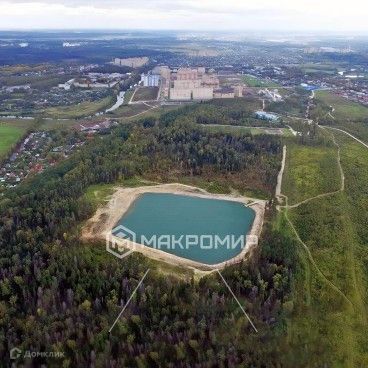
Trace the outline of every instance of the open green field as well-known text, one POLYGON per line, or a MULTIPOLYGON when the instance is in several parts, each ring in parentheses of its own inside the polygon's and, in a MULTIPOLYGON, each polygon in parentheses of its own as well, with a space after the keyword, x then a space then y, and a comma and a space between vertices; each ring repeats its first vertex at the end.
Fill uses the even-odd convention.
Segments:
POLYGON ((133 98, 133 101, 137 102, 138 101, 147 101, 156 100, 158 95, 159 89, 158 87, 139 87, 136 91, 133 98))
POLYGON ((328 106, 332 106, 333 110, 332 114, 335 118, 340 120, 357 121, 362 120, 368 118, 368 108, 362 105, 348 100, 342 97, 336 95, 328 91, 316 91, 316 101, 328 106))
POLYGON ((104 111, 107 108, 114 103, 114 98, 110 96, 98 101, 90 101, 81 103, 77 105, 66 106, 54 107, 46 109, 41 112, 44 117, 49 117, 57 119, 65 118, 66 119, 80 118, 83 117, 93 115, 98 112, 104 111))
POLYGON ((11 65, 4 66, 0 66, 0 75, 4 75, 6 76, 19 73, 32 72, 39 72, 43 70, 47 67, 47 64, 40 64, 38 65, 17 65, 9 66, 11 65))
POLYGON ((124 105, 128 104, 130 102, 132 95, 133 97, 134 89, 130 89, 126 91, 124 95, 124 105))
POLYGON ((302 69, 304 73, 309 74, 315 74, 320 73, 333 75, 337 72, 334 70, 328 70, 320 69, 311 67, 309 68, 304 68, 302 69))
POLYGON ((73 119, 63 120, 50 119, 52 120, 46 119, 42 119, 44 120, 40 120, 40 124, 36 127, 41 130, 46 130, 65 129, 69 129, 74 127, 79 125, 78 124, 82 122, 73 119))
POLYGON ((110 184, 98 184, 89 186, 86 191, 84 195, 85 199, 96 208, 100 205, 109 200, 110 196, 113 194, 117 187, 121 186, 124 187, 136 187, 148 185, 153 185, 157 183, 145 180, 138 177, 133 177, 135 178, 121 180, 121 181, 110 184))
MULTIPOLYGON (((368 231, 366 226, 368 219, 368 197, 365 189, 368 178, 368 149, 341 133, 333 132, 341 149, 341 162, 345 177, 345 190, 322 198, 317 198, 296 208, 287 209, 287 214, 306 247, 299 241, 299 261, 298 271, 295 276, 293 291, 292 312, 287 318, 287 325, 289 350, 286 366, 311 367, 368 367, 368 345, 367 322, 368 302, 366 286, 368 282, 368 231)), ((288 148, 289 152, 283 188, 283 193, 296 201, 337 189, 339 174, 333 162, 333 150, 329 147, 319 147, 315 156, 310 151, 315 149, 295 144, 288 148), (331 170, 325 170, 330 162, 331 170)), ((292 232, 290 225, 282 217, 278 223, 284 232, 292 232)), ((335 148, 335 161, 337 156, 335 148)))
POLYGON ((104 184, 92 185, 89 187, 84 195, 84 198, 88 200, 88 202, 96 208, 100 205, 107 201, 114 191, 114 187, 116 187, 119 185, 116 183, 112 184, 104 184))
POLYGON ((338 168, 336 158, 337 151, 335 146, 324 147, 306 146, 301 146, 297 144, 289 144, 287 147, 287 152, 286 169, 283 180, 283 189, 289 197, 289 204, 293 204, 322 193, 337 190, 339 189, 340 181, 338 168))
POLYGON ((162 114, 179 109, 180 107, 181 106, 169 105, 162 105, 164 106, 160 106, 153 108, 155 109, 150 109, 143 111, 140 115, 136 116, 130 116, 125 119, 127 121, 132 121, 137 120, 148 117, 152 117, 159 118, 162 114))
POLYGON ((119 118, 126 118, 140 114, 149 109, 149 107, 143 104, 132 104, 130 105, 123 105, 116 110, 111 113, 110 113, 106 116, 109 116, 119 118))
MULTIPOLYGON (((169 111, 175 110, 179 108, 179 106, 173 106, 169 105, 165 106, 160 106, 153 108, 148 107, 147 105, 141 104, 134 104, 130 105, 123 105, 111 115, 118 120, 123 122, 127 122, 141 119, 147 117, 158 117, 162 114, 169 111)), ((155 107, 156 105, 151 104, 155 107)))
POLYGON ((44 90, 47 90, 58 85, 59 83, 64 83, 76 76, 71 74, 61 75, 44 75, 22 76, 4 76, 0 72, 0 84, 10 86, 14 85, 18 85, 29 84, 33 88, 44 90))
POLYGON ((250 87, 273 87, 277 88, 279 86, 277 83, 270 80, 263 80, 250 75, 243 75, 242 78, 244 83, 245 83, 250 87))
POLYGON ((315 111, 316 115, 315 118, 321 119, 322 124, 330 125, 344 130, 367 142, 368 140, 368 107, 343 98, 326 91, 318 91, 316 94, 317 107, 315 111), (329 111, 333 117, 329 116, 328 113, 329 111), (335 110, 331 111, 331 106, 335 110))
POLYGON ((214 132, 229 133, 249 133, 253 135, 267 134, 272 135, 279 135, 288 137, 293 136, 291 132, 288 128, 259 128, 257 127, 251 128, 243 126, 234 126, 230 125, 226 126, 222 125, 203 125, 203 128, 207 129, 214 132))
POLYGON ((368 123, 358 122, 344 121, 340 121, 334 125, 334 127, 342 129, 360 139, 366 142, 368 142, 368 123))
POLYGON ((22 137, 25 133, 27 129, 23 121, 22 124, 16 122, 12 123, 5 123, 0 121, 0 160, 11 150, 22 137))
POLYGON ((235 109, 244 108, 248 110, 249 111, 254 111, 262 109, 262 101, 260 98, 256 97, 242 97, 244 98, 224 99, 217 99, 211 100, 208 104, 216 106, 226 107, 230 109, 235 109))
POLYGON ((324 63, 325 64, 319 63, 304 63, 306 64, 301 64, 300 67, 304 73, 312 74, 317 73, 331 74, 332 75, 337 73, 338 67, 336 64, 332 64, 324 63))

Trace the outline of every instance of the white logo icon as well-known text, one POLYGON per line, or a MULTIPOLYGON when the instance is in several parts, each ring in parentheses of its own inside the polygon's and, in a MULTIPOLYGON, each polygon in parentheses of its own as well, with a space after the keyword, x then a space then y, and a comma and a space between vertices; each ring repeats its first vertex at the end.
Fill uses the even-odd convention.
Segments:
POLYGON ((111 232, 108 232, 106 236, 106 250, 115 256, 121 259, 127 256, 135 250, 136 240, 136 235, 134 232, 122 225, 118 225, 118 226, 111 230, 111 232))
POLYGON ((10 350, 10 359, 14 360, 19 358, 21 356, 22 352, 22 350, 19 350, 21 349, 15 347, 10 350))

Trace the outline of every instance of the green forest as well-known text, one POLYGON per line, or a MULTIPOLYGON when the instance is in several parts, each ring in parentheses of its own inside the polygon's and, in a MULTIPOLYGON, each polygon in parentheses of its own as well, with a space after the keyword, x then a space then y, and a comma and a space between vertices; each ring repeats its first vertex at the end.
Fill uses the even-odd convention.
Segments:
MULTIPOLYGON (((359 280, 366 280, 365 217, 366 199, 362 190, 367 166, 366 149, 346 136, 321 129, 314 124, 296 128, 303 133, 295 138, 237 132, 218 132, 207 129, 200 124, 212 124, 213 111, 219 112, 229 124, 238 125, 248 114, 244 106, 231 107, 234 102, 215 102, 186 107, 115 127, 110 134, 97 135, 66 160, 4 193, 0 200, 0 358, 3 366, 10 366, 9 350, 15 347, 23 350, 64 352, 63 358, 17 359, 18 366, 83 367, 336 367, 364 366, 367 360, 365 328, 366 324, 366 294, 359 280), (80 229, 117 185, 130 186, 152 183, 182 182, 220 193, 239 193, 269 200, 259 246, 250 259, 224 269, 221 273, 258 329, 256 333, 217 273, 200 276, 192 270, 155 261, 134 252, 122 261, 107 253, 103 241, 81 242, 80 229), (283 189, 291 204, 332 191, 332 195, 278 212, 274 192, 284 143, 288 148, 283 189), (148 269, 149 273, 112 331, 110 327, 148 269), (340 181, 337 157, 338 146, 346 179, 344 191, 338 192, 340 181)), ((52 132, 55 141, 70 139, 77 133, 52 132)))
MULTIPOLYGON (((104 243, 82 244, 79 239, 80 225, 95 211, 95 204, 84 195, 91 185, 120 182, 138 177, 164 182, 184 178, 188 180, 218 181, 228 190, 236 189, 244 192, 252 188, 271 198, 281 158, 281 142, 275 137, 212 133, 188 122, 184 114, 173 112, 163 115, 154 125, 148 118, 135 125, 119 126, 110 135, 97 137, 69 159, 26 182, 15 189, 5 193, 0 202, 1 279, 0 284, 0 355, 4 366, 9 363, 9 350, 15 346, 23 350, 62 351, 66 355, 61 359, 47 359, 47 365, 68 367, 85 366, 160 367, 215 366, 277 366, 277 344, 263 343, 284 332, 283 316, 290 307, 291 276, 295 265, 295 254, 291 239, 278 231, 267 221, 260 250, 249 264, 238 264, 223 271, 224 276, 245 306, 262 333, 255 333, 216 274, 198 279, 192 272, 150 260, 139 255, 133 255, 123 262, 106 252, 104 243), (151 271, 123 316, 109 335, 108 329, 147 268, 151 271)), ((33 366, 46 364, 45 358, 34 358, 33 366)), ((268 219, 272 218, 274 209, 270 209, 268 219)))

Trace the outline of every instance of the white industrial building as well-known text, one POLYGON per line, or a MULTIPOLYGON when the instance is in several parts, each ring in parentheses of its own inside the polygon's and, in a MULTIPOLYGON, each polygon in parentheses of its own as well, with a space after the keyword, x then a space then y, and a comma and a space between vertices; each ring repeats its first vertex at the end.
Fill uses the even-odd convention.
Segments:
POLYGON ((158 87, 160 82, 160 75, 156 74, 141 74, 141 81, 145 87, 158 87))

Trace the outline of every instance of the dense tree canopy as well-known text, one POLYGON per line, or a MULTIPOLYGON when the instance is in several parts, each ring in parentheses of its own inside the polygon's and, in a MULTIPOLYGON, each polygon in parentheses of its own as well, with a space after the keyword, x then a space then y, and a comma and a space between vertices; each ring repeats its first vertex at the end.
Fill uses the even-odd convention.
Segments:
POLYGON ((222 179, 229 187, 244 191, 251 186, 271 197, 280 161, 280 142, 275 137, 211 133, 190 123, 182 116, 169 116, 162 117, 159 123, 120 127, 114 130, 110 136, 98 137, 66 161, 5 194, 0 201, 0 357, 4 364, 9 363, 9 350, 16 346, 24 350, 65 352, 65 356, 58 360, 39 358, 33 360, 33 365, 74 367, 78 366, 131 367, 195 367, 276 366, 277 347, 266 344, 270 337, 283 332, 282 315, 292 308, 287 300, 290 290, 290 278, 295 266, 295 256, 290 239, 266 226, 259 254, 255 256, 250 264, 243 263, 224 269, 224 275, 262 332, 255 335, 225 287, 215 275, 209 275, 198 281, 187 271, 171 273, 168 266, 157 264, 139 255, 130 256, 123 263, 104 251, 104 244, 81 244, 78 235, 78 225, 93 213, 94 207, 83 195, 90 184, 111 183, 136 176, 167 180, 195 177, 210 179, 222 179), (107 330, 149 266, 153 269, 111 334, 107 330))

